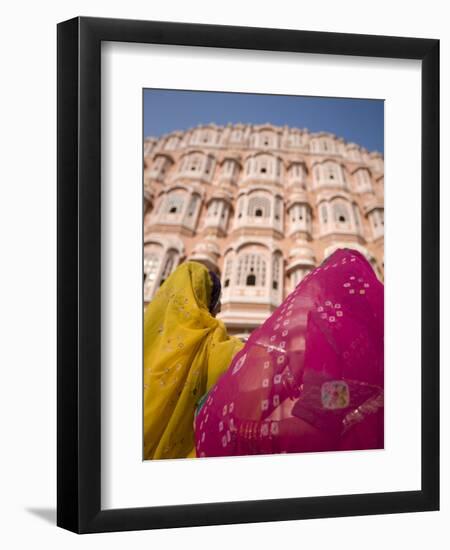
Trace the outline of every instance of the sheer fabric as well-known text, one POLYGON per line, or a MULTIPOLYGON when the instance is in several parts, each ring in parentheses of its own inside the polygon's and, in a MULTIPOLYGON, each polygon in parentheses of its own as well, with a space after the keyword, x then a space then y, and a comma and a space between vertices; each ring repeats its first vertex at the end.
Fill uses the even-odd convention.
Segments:
POLYGON ((193 430, 194 412, 199 400, 229 366, 233 357, 244 345, 236 338, 229 337, 223 322, 213 317, 210 312, 211 299, 217 300, 217 296, 213 295, 213 283, 206 267, 199 263, 190 261, 182 264, 168 277, 146 309, 144 319, 144 459, 175 458, 194 456, 194 434, 193 430))
POLYGON ((295 289, 263 325, 252 333, 244 348, 236 355, 228 370, 211 390, 195 420, 196 450, 199 457, 382 448, 384 444, 384 289, 370 265, 360 253, 347 249, 336 251, 329 259, 303 279, 295 289))

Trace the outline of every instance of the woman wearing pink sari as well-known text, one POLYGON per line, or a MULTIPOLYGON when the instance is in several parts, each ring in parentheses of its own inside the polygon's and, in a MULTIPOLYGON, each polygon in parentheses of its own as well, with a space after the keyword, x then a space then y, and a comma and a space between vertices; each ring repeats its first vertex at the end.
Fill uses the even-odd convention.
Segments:
POLYGON ((319 267, 307 275, 264 324, 252 333, 244 348, 235 356, 229 368, 210 391, 200 407, 195 422, 197 457, 368 449, 383 448, 384 444, 384 288, 363 256, 354 250, 337 251, 319 267))

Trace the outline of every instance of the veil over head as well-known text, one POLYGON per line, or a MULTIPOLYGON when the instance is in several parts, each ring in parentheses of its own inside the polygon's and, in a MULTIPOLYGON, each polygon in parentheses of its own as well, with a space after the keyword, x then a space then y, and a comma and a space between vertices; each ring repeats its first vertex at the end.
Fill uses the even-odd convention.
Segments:
POLYGON ((207 268, 198 262, 188 261, 183 263, 172 273, 158 290, 146 309, 144 319, 144 459, 177 458, 186 457, 194 447, 193 422, 195 409, 200 398, 229 366, 233 356, 244 345, 238 339, 229 337, 222 321, 213 317, 210 312, 211 301, 214 296, 214 282, 207 268))
POLYGON ((384 445, 383 391, 384 385, 384 289, 370 265, 360 253, 353 250, 343 249, 337 251, 320 266, 305 277, 296 288, 265 322, 251 334, 245 346, 234 358, 229 368, 211 390, 195 420, 196 450, 198 457, 380 448, 384 445))

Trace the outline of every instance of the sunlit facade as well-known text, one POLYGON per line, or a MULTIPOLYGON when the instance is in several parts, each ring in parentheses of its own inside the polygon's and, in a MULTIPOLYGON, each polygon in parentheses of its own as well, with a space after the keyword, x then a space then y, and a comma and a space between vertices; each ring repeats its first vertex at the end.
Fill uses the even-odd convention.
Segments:
POLYGON ((244 337, 265 320, 311 269, 318 265, 338 247, 351 247, 360 251, 371 263, 380 279, 384 278, 384 161, 382 153, 372 152, 328 133, 311 133, 304 129, 266 125, 231 124, 224 127, 209 125, 144 140, 144 302, 148 304, 157 289, 180 262, 190 259, 202 262, 220 275, 222 282, 222 310, 220 314, 230 333, 244 337))

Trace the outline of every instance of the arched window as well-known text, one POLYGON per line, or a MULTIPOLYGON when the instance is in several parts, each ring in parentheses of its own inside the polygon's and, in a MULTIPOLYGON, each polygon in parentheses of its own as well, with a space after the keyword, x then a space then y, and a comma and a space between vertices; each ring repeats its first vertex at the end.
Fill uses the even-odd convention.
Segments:
POLYGON ((175 194, 173 193, 168 196, 167 195, 165 207, 166 207, 166 212, 170 214, 178 214, 182 211, 183 205, 183 196, 179 194, 175 194))
POLYGON ((335 202, 333 205, 335 222, 338 224, 346 224, 350 222, 349 215, 347 205, 342 202, 335 202))
POLYGON ((192 153, 184 158, 180 166, 180 171, 195 174, 202 174, 203 172, 208 173, 211 168, 211 161, 212 159, 208 156, 206 159, 204 154, 200 153, 192 153))
POLYGON ((248 160, 250 167, 250 173, 259 176, 264 177, 273 176, 276 172, 278 175, 278 166, 274 166, 274 162, 279 160, 268 154, 260 154, 248 160))
POLYGON ((199 197, 197 195, 193 195, 191 198, 187 214, 189 216, 187 217, 192 217, 195 215, 197 207, 199 201, 199 197))
POLYGON ((328 209, 326 204, 322 204, 321 209, 321 218, 324 225, 325 223, 325 226, 328 222, 328 209))
POLYGON ((250 196, 248 203, 248 215, 255 217, 262 217, 266 218, 270 217, 270 201, 267 197, 261 196, 250 196))
POLYGON ((371 180, 370 175, 367 169, 363 168, 362 168, 358 170, 357 170, 356 174, 357 190, 361 192, 370 192, 372 189, 371 180))
POLYGON ((327 162, 323 164, 324 173, 325 175, 325 179, 327 179, 333 181, 338 181, 340 180, 339 165, 333 162, 327 162))
POLYGON ((259 286, 257 287, 265 286, 266 282, 266 259, 259 254, 251 253, 239 255, 236 276, 236 284, 239 286, 259 286))
POLYGON ((192 171, 200 171, 202 162, 201 163, 201 159, 199 157, 195 157, 197 158, 192 159, 190 163, 189 168, 192 171))
POLYGON ((155 178, 163 178, 166 174, 171 166, 171 162, 164 156, 158 155, 154 160, 150 169, 151 175, 155 178))
POLYGON ((291 222, 295 222, 297 213, 297 210, 298 206, 296 205, 290 209, 290 216, 291 222))
POLYGON ((289 227, 290 232, 300 231, 304 232, 311 233, 311 217, 310 208, 309 204, 301 202, 303 203, 296 203, 291 206, 289 212, 289 218, 290 222, 289 227))

